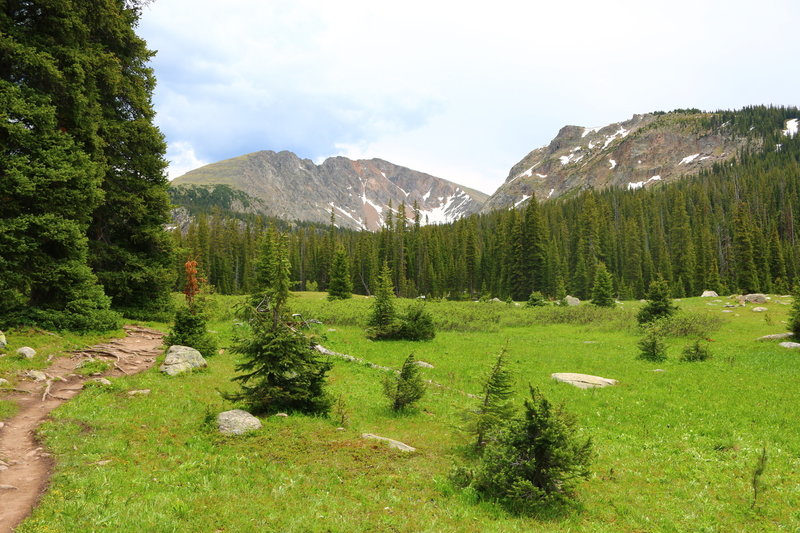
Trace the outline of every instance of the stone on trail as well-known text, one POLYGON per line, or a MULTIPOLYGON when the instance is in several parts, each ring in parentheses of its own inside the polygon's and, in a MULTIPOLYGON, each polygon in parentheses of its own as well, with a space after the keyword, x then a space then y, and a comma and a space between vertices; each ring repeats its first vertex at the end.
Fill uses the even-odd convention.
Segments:
POLYGON ((16 353, 21 357, 28 359, 33 359, 36 355, 37 351, 30 347, 25 346, 17 349, 16 353))
POLYGON ((235 409, 218 414, 217 419, 217 423, 219 432, 225 435, 239 435, 260 429, 262 425, 260 420, 246 411, 239 409, 235 409))
POLYGON ((764 307, 755 307, 751 310, 754 312, 764 312, 768 310, 768 308, 764 307))
POLYGON ((772 334, 763 336, 756 339, 759 341, 780 340, 794 337, 792 332, 786 332, 784 333, 772 334))
POLYGON ((580 303, 580 299, 576 297, 570 296, 569 295, 565 297, 565 301, 568 306, 578 306, 580 303))
POLYGON ((364 439, 371 439, 383 441, 387 443, 391 448, 397 449, 401 451, 408 452, 413 452, 417 449, 413 447, 399 441, 384 437, 368 433, 365 433, 360 436, 364 439))
POLYGON ((717 297, 719 296, 715 291, 707 290, 701 294, 701 297, 717 297))
POLYGON ((4 485, 0 485, 0 490, 17 490, 19 489, 15 486, 11 485, 7 485, 3 484, 4 485))
POLYGON ((165 360, 159 369, 163 373, 173 376, 190 371, 196 368, 207 367, 207 362, 196 349, 189 347, 177 345, 169 346, 165 360))
POLYGON ((29 370, 26 375, 35 381, 38 382, 47 380, 47 377, 44 372, 36 370, 29 370))
POLYGON ((753 293, 751 294, 744 295, 744 301, 752 303, 767 303, 767 297, 765 294, 757 293, 753 293))
POLYGON ((590 375, 575 373, 554 373, 550 376, 557 381, 566 383, 582 389, 595 388, 600 388, 617 384, 617 380, 613 379, 590 375))
POLYGON ((800 343, 794 342, 782 342, 778 344, 780 345, 778 346, 789 349, 796 349, 800 348, 800 343))

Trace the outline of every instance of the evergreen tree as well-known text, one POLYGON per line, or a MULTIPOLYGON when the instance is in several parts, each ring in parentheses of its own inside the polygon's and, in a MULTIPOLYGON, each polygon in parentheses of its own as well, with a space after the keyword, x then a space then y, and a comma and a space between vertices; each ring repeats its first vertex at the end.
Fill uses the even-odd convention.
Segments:
POLYGON ((800 339, 800 282, 794 287, 793 300, 789 316, 788 325, 789 330, 791 331, 795 339, 800 339))
POLYGON ((475 445, 478 450, 482 450, 486 443, 489 435, 493 430, 501 426, 513 417, 515 409, 511 401, 513 394, 513 376, 508 369, 507 352, 507 342, 496 359, 484 381, 479 405, 474 412, 474 420, 471 427, 476 439, 475 445))
POLYGON ((180 307, 176 312, 172 329, 164 339, 165 346, 178 345, 191 347, 197 350, 205 357, 209 357, 215 355, 217 347, 216 339, 207 331, 208 316, 206 303, 201 295, 201 280, 198 276, 197 261, 190 260, 185 263, 185 272, 186 284, 184 290, 184 294, 186 298, 186 307, 180 307))
POLYGON ((52 104, 52 97, 37 86, 59 85, 63 75, 46 52, 16 41, 7 34, 8 12, 3 10, 0 15, 0 114, 5 115, 0 121, 0 205, 0 251, 0 327, 22 324, 36 324, 47 329, 108 330, 118 328, 119 316, 109 310, 110 301, 87 265, 88 245, 86 234, 92 212, 103 198, 100 189, 101 169, 59 125, 56 108, 52 104))
MULTIPOLYGON (((328 414, 332 402, 324 387, 327 372, 331 369, 332 364, 319 358, 309 339, 289 326, 287 322, 290 314, 287 302, 289 295, 289 273, 290 269, 285 238, 279 238, 272 245, 272 260, 270 266, 271 285, 265 288, 260 305, 255 308, 248 306, 244 309, 243 316, 248 322, 250 329, 236 340, 233 351, 243 356, 245 360, 236 366, 236 370, 241 373, 232 379, 241 384, 241 391, 227 396, 231 400, 246 402, 254 413, 268 413, 286 410, 320 414, 328 414)), ((268 266, 261 262, 262 268, 268 266)))
POLYGON ((420 374, 420 368, 416 363, 412 352, 405 360, 399 373, 391 373, 383 380, 384 392, 391 403, 391 409, 394 411, 399 411, 407 408, 423 397, 425 390, 425 385, 420 374))
POLYGON ((379 276, 370 315, 367 322, 368 327, 367 336, 372 339, 395 338, 400 327, 394 304, 395 297, 391 270, 385 261, 379 276))
POLYGON ((678 309, 674 306, 670 297, 669 285, 663 278, 659 278, 651 283, 648 292, 647 301, 637 314, 637 322, 642 325, 652 322, 657 319, 670 316, 678 309))
POLYGON ((749 221, 747 217, 748 207, 743 203, 739 203, 736 207, 734 214, 734 257, 736 289, 744 293, 751 293, 758 290, 758 280, 754 257, 752 238, 749 221))
POLYGON ((594 284, 592 290, 592 296, 591 303, 597 306, 604 307, 613 307, 615 303, 613 289, 613 281, 611 275, 603 262, 600 262, 596 268, 594 284))
POLYGON ((643 336, 638 343, 640 351, 638 358, 653 362, 660 362, 667 359, 666 352, 666 348, 661 336, 655 327, 648 327, 643 336))
POLYGON ((573 502, 575 485, 582 478, 588 478, 592 453, 591 439, 581 440, 576 437, 575 418, 564 411, 562 407, 554 408, 537 389, 530 387, 530 399, 525 401, 525 411, 523 417, 512 422, 498 434, 495 439, 487 443, 474 480, 475 488, 481 493, 491 498, 496 498, 512 511, 519 513, 529 513, 547 505, 573 502))
POLYGON ((351 298, 353 289, 350 272, 350 264, 348 256, 343 247, 339 246, 334 255, 329 275, 328 298, 330 300, 351 298))

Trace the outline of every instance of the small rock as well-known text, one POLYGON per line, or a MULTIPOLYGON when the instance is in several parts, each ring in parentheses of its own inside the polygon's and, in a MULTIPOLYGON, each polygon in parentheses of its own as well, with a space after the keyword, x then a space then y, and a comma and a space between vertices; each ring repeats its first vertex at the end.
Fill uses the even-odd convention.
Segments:
POLYGON ((274 416, 278 417, 282 417, 285 418, 289 416, 287 413, 285 413, 281 412, 274 415, 274 416))
POLYGON ((38 382, 47 380, 47 376, 43 372, 36 370, 31 370, 27 372, 27 376, 34 380, 34 381, 38 382))
POLYGON ((728 309, 725 309, 720 312, 727 313, 732 313, 732 311, 728 309))
POLYGON ((0 472, 3 471, 8 470, 8 467, 6 466, 0 465, 0 472))
POLYGON ((7 345, 7 341, 5 336, 3 332, 1 330, 0 332, 0 349, 4 349, 7 345))
POLYGON ((490 300, 490 302, 501 302, 503 301, 496 297, 490 300))
MULTIPOLYGON (((0 429, 2 429, 5 425, 5 423, 4 422, 0 422, 0 429)), ((2 463, 4 462, 0 461, 0 465, 4 464, 2 463)))
POLYGON ((220 413, 217 417, 217 423, 219 432, 225 435, 239 435, 260 429, 262 425, 260 420, 246 411, 240 409, 236 409, 220 413))
POLYGON ((3 378, 0 378, 0 387, 4 386, 9 384, 9 381, 3 378))
POLYGON ((141 390, 132 390, 127 393, 130 396, 149 395, 151 391, 150 389, 143 389, 141 390))
POLYGON ((753 294, 748 294, 743 297, 746 302, 755 303, 766 303, 768 299, 765 294, 757 293, 751 293, 753 294))
POLYGON ((109 386, 112 385, 111 381, 107 379, 102 377, 98 377, 91 380, 92 381, 100 384, 105 386, 109 386))
POLYGON ((578 306, 580 303, 580 299, 576 297, 570 296, 569 295, 565 297, 565 301, 568 306, 578 306))
POLYGON ((102 461, 98 461, 94 464, 101 466, 104 466, 112 462, 111 460, 100 460, 102 461))
POLYGON ((593 388, 600 388, 617 384, 617 380, 584 374, 574 373, 554 373, 550 376, 557 381, 566 383, 582 389, 593 388))
POLYGON ((782 333, 766 335, 758 338, 757 340, 760 341, 779 340, 791 338, 794 336, 791 332, 785 332, 787 333, 782 333))
POLYGON ((371 439, 383 441, 387 443, 391 448, 397 449, 401 451, 408 452, 413 452, 417 449, 413 447, 399 441, 384 437, 368 433, 365 433, 360 436, 365 439, 371 439))
POLYGON ((800 343, 794 342, 782 342, 778 345, 784 348, 792 349, 796 349, 800 348, 800 343))
POLYGON ((168 375, 173 376, 190 371, 196 368, 207 367, 207 362, 196 349, 190 347, 174 345, 169 348, 165 359, 159 370, 168 375))
POLYGON ((3 484, 4 485, 0 485, 0 490, 17 490, 19 489, 15 486, 11 485, 7 485, 3 484))
POLYGON ((754 312, 764 312, 768 310, 766 307, 755 307, 751 310, 754 312))
POLYGON ((336 431, 345 431, 345 428, 343 427, 338 427, 337 426, 336 431))
POLYGON ((424 368, 429 368, 431 369, 435 367, 431 364, 421 360, 418 360, 414 363, 418 366, 424 368))
POLYGON ((717 297, 719 296, 715 291, 707 290, 701 294, 701 297, 717 297))
POLYGON ((665 370, 663 369, 653 369, 652 372, 665 372, 665 370))
POLYGON ((17 355, 24 358, 29 359, 33 359, 36 355, 36 351, 30 347, 25 346, 16 350, 17 355))

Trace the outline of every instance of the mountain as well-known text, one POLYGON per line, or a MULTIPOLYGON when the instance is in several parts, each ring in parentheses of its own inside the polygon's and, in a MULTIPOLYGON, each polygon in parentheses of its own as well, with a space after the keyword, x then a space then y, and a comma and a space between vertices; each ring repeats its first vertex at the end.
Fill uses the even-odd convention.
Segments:
POLYGON ((488 195, 443 179, 396 165, 380 159, 353 160, 343 157, 328 158, 319 166, 288 151, 260 151, 215 163, 191 171, 172 181, 172 186, 224 184, 236 188, 261 201, 263 213, 284 219, 328 223, 333 208, 337 225, 355 229, 377 230, 384 224, 390 202, 395 216, 402 203, 406 206, 406 216, 412 220, 414 201, 418 204, 422 223, 446 223, 479 211, 488 195))
POLYGON ((715 164, 732 160, 744 148, 757 149, 762 146, 766 137, 778 134, 781 127, 785 128, 783 135, 791 135, 797 127, 797 120, 786 120, 779 124, 763 120, 761 108, 740 111, 707 113, 696 110, 683 110, 636 115, 626 121, 601 127, 564 126, 548 145, 534 150, 512 167, 505 182, 484 204, 482 212, 521 205, 534 194, 539 201, 567 196, 585 189, 601 189, 614 186, 637 189, 675 180, 709 169, 715 164))

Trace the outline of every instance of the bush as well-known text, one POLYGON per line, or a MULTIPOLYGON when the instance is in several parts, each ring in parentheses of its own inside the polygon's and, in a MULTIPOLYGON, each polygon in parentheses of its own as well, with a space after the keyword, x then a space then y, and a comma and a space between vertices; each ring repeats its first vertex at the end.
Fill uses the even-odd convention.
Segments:
POLYGON ((205 314, 197 309, 193 310, 187 307, 180 307, 175 315, 174 324, 169 334, 163 340, 165 346, 178 345, 191 347, 197 350, 205 357, 213 356, 216 353, 217 345, 215 338, 207 331, 206 327, 207 319, 205 314))
POLYGON ((792 304, 788 322, 788 329, 792 332, 795 339, 800 339, 800 284, 797 284, 793 292, 793 302, 792 304))
POLYGON ((473 485, 483 496, 497 499, 513 513, 531 513, 547 505, 570 503, 574 501, 573 491, 578 480, 588 477, 592 451, 591 439, 577 439, 575 419, 564 411, 562 407, 554 408, 535 388, 530 387, 531 400, 526 400, 524 416, 511 421, 487 443, 480 463, 474 475, 473 485))
POLYGON ((707 313, 703 314, 693 313, 679 313, 677 314, 655 320, 649 324, 648 328, 657 331, 661 336, 674 337, 696 337, 705 338, 718 329, 724 321, 720 316, 713 316, 707 313))
POLYGON ((414 357, 412 352, 406 359, 399 373, 388 375, 383 382, 384 392, 387 397, 391 402, 391 408, 395 411, 400 411, 410 406, 421 398, 424 394, 425 390, 425 386, 421 376, 419 367, 415 362, 414 357))
POLYGON ((706 345, 698 340, 691 345, 684 347, 680 360, 684 362, 689 362, 704 361, 710 359, 711 355, 706 345))
POLYGON ((648 328, 643 338, 639 341, 638 346, 640 350, 639 359, 655 362, 663 361, 667 359, 665 346, 661 336, 657 330, 653 328, 648 328))
POLYGON ((426 310, 425 305, 421 302, 413 302, 407 309, 405 314, 401 319, 399 329, 395 338, 415 341, 426 340, 432 340, 435 336, 435 329, 432 315, 426 310))
POLYGON ((671 316, 678 308, 672 304, 670 297, 669 286, 665 279, 659 278, 651 283, 647 295, 648 300, 637 315, 637 321, 642 325, 649 323, 657 319, 671 316))
POLYGON ((538 307, 545 306, 546 302, 541 292, 537 291, 533 291, 530 295, 528 300, 526 303, 526 307, 538 307))

